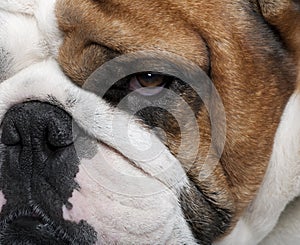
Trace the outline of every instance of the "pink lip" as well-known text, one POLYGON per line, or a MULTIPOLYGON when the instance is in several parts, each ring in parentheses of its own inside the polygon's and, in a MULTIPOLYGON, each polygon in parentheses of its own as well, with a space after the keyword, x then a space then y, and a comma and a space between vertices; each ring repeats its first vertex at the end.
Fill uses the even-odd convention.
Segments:
POLYGON ((2 191, 0 189, 0 212, 1 212, 4 205, 6 204, 6 200, 2 191))

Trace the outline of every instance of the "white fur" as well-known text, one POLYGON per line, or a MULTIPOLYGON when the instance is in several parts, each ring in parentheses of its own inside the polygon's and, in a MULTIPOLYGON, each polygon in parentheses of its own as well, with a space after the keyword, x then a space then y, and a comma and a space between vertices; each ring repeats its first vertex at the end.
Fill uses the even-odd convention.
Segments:
POLYGON ((107 147, 100 145, 98 147, 98 154, 91 159, 84 159, 81 163, 79 172, 75 180, 80 184, 80 190, 75 190, 69 202, 73 204, 73 209, 69 211, 63 207, 64 219, 78 222, 83 219, 88 221, 97 232, 101 244, 115 244, 121 241, 122 244, 150 244, 165 244, 168 242, 171 244, 181 244, 183 243, 194 244, 194 240, 190 231, 186 223, 176 196, 159 181, 155 180, 150 176, 144 175, 138 169, 131 166, 125 158, 113 152, 107 147))
POLYGON ((33 15, 36 5, 37 4, 35 0, 1 0, 0 5, 0 9, 2 9, 6 11, 7 12, 12 12, 13 14, 20 13, 20 14, 33 15))
MULTIPOLYGON (((263 182, 255 200, 250 205, 231 234, 230 234, 223 240, 215 244, 220 245, 233 245, 237 244, 250 245, 254 245, 260 243, 274 228, 277 223, 282 212, 285 208, 287 204, 300 194, 300 94, 295 93, 290 99, 286 107, 276 134, 271 159, 263 182), (246 234, 244 242, 240 244, 241 238, 241 234, 246 234)), ((277 244, 287 244, 274 232, 269 236, 268 241, 273 240, 272 236, 277 236, 277 244)), ((289 227, 279 223, 278 228, 282 233, 285 228, 285 232, 289 232, 289 227)), ((299 227, 299 222, 294 220, 290 221, 290 226, 299 227)), ((298 237, 299 231, 293 236, 298 237)), ((287 223, 284 217, 282 222, 287 223)), ((299 210, 299 206, 295 210, 299 210)))
POLYGON ((2 59, 6 59, 7 63, 4 71, 6 78, 16 73, 32 64, 39 62, 53 56, 57 56, 58 49, 62 41, 62 35, 58 29, 55 14, 55 0, 41 0, 37 1, 0 1, 0 48, 6 53, 5 57, 0 57, 2 59), (32 13, 32 15, 23 15, 24 10, 18 7, 24 5, 26 10, 32 13))
POLYGON ((294 201, 290 203, 281 215, 281 216, 278 223, 274 229, 272 231, 261 243, 263 245, 295 245, 299 244, 300 240, 300 199, 299 197, 294 200, 294 201))

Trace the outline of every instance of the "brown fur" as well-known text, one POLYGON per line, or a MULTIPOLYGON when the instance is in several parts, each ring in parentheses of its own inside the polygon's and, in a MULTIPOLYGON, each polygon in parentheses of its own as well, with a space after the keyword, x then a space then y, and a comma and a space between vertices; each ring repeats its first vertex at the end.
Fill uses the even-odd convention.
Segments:
POLYGON ((274 1, 266 0, 260 0, 259 2, 261 9, 261 11, 265 18, 271 25, 275 26, 280 33, 283 40, 294 59, 295 63, 297 64, 298 78, 298 90, 300 90, 300 23, 300 2, 297 0, 278 0, 274 1))
POLYGON ((299 26, 300 20, 300 2, 296 0, 277 0, 273 1, 267 0, 260 0, 259 2, 261 9, 262 13, 267 21, 278 29, 284 41, 291 53, 295 57, 295 61, 298 62, 300 58, 300 24, 299 26))
MULTIPOLYGON (((281 14, 273 19, 272 14, 268 14, 272 9, 259 0, 261 6, 254 1, 236 0, 216 0, 166 1, 154 0, 150 1, 130 0, 60 0, 56 9, 60 28, 65 34, 65 40, 60 50, 59 61, 67 75, 79 85, 83 84, 86 78, 97 68, 106 61, 120 54, 141 50, 165 50, 182 56, 194 62, 208 73, 222 98, 226 112, 227 124, 226 145, 221 159, 212 176, 202 179, 200 172, 211 166, 203 166, 210 143, 210 124, 208 116, 203 109, 199 109, 198 119, 202 139, 197 164, 189 170, 189 176, 199 189, 217 205, 226 208, 234 214, 232 225, 254 197, 263 179, 272 149, 273 138, 285 105, 295 86, 295 66, 292 58, 299 57, 298 42, 299 28, 295 31, 287 25, 280 23, 293 23, 294 18, 281 14), (263 16, 278 29, 277 31, 267 23, 263 16), (283 34, 283 40, 276 32, 283 34)), ((169 127, 168 132, 168 146, 175 154, 178 135, 169 127)), ((215 161, 213 154, 209 161, 215 161)), ((273 9, 276 14, 279 10, 273 9)))

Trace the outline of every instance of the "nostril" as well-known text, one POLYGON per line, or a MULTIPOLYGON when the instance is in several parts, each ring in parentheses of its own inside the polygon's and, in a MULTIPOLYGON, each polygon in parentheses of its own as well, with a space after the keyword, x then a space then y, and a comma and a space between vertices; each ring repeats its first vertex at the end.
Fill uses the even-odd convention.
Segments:
POLYGON ((73 139, 72 128, 70 124, 71 118, 70 120, 69 115, 65 114, 64 115, 60 115, 59 119, 57 118, 52 118, 48 125, 47 134, 47 142, 50 149, 54 149, 58 148, 65 147, 73 143, 73 139))
POLYGON ((17 128, 14 123, 12 119, 11 121, 11 118, 5 118, 3 121, 2 134, 1 138, 1 142, 6 145, 11 146, 19 144, 21 139, 17 128))

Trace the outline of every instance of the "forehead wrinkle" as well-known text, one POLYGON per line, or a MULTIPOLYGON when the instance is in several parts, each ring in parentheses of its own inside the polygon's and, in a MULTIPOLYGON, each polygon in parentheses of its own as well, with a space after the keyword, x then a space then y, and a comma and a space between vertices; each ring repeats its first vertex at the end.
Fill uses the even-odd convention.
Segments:
MULTIPOLYGON (((208 51, 205 42, 192 26, 183 19, 178 18, 178 13, 166 7, 155 8, 162 4, 155 1, 152 3, 145 2, 146 6, 140 6, 140 3, 131 2, 129 6, 119 3, 114 5, 98 3, 86 0, 80 3, 76 0, 71 2, 67 0, 58 2, 57 13, 60 29, 67 33, 68 38, 76 41, 75 37, 79 35, 81 40, 85 40, 87 45, 91 42, 96 43, 122 53, 126 53, 141 50, 155 50, 168 51, 180 55, 197 63, 202 69, 206 70, 208 65, 208 51)), ((68 46, 63 49, 67 52, 68 46)))

